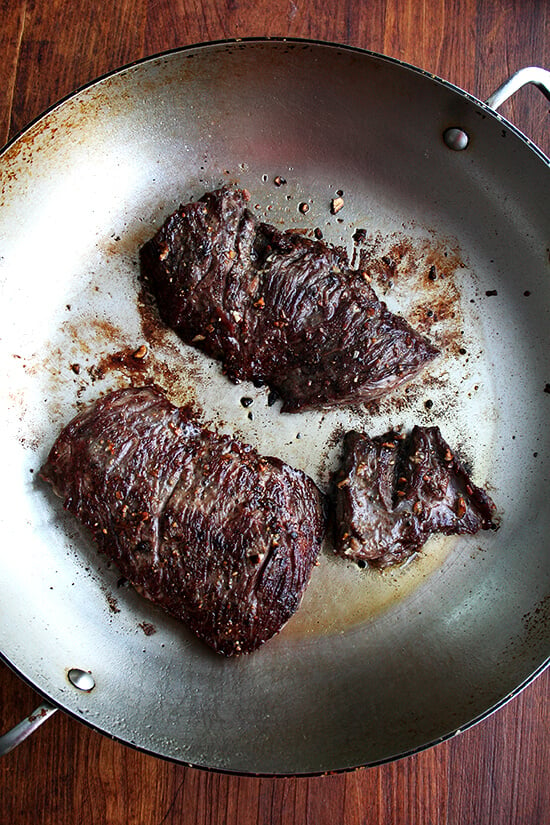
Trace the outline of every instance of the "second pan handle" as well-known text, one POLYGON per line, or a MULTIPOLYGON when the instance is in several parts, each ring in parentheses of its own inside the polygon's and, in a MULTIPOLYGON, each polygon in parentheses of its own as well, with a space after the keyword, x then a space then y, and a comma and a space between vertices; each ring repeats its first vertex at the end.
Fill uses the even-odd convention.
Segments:
POLYGON ((502 104, 521 88, 528 84, 534 84, 550 101, 550 72, 542 68, 532 66, 523 68, 516 72, 507 80, 485 101, 488 106, 495 110, 499 108, 502 104))
POLYGON ((6 733, 0 736, 0 756, 6 755, 25 740, 29 736, 53 714, 57 709, 57 707, 48 702, 44 702, 31 714, 6 733))

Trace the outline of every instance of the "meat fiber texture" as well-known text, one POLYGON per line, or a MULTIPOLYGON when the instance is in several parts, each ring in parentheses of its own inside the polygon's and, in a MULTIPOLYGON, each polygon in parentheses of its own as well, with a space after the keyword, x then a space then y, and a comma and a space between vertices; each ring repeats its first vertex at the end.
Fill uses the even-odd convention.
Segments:
POLYGON ((116 562, 123 575, 145 596, 185 623, 206 643, 226 656, 253 651, 279 631, 297 608, 316 561, 325 525, 321 495, 310 477, 275 458, 260 456, 251 446, 201 427, 184 409, 173 406, 158 388, 150 386, 111 392, 70 422, 56 440, 41 474, 64 501, 64 506, 91 530, 100 550, 116 562))
POLYGON ((205 194, 199 201, 181 206, 140 250, 141 273, 155 295, 161 319, 185 341, 222 362, 225 373, 232 381, 249 380, 266 383, 282 397, 284 412, 370 401, 386 394, 413 377, 439 353, 437 348, 399 316, 392 313, 378 298, 362 272, 350 268, 345 250, 291 231, 281 232, 269 224, 257 223, 247 206, 247 191, 223 189, 205 194))
POLYGON ((335 510, 335 537, 337 554, 357 562, 382 567, 402 562, 418 550, 432 534, 471 534, 496 527, 493 517, 495 507, 487 493, 472 483, 465 468, 443 438, 438 427, 414 427, 409 437, 393 430, 375 438, 353 431, 345 434, 342 466, 333 479, 335 510))

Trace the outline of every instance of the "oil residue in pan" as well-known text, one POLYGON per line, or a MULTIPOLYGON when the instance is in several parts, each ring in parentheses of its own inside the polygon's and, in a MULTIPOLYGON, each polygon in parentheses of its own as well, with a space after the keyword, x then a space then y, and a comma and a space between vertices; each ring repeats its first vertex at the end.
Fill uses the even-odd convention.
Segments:
POLYGON ((289 621, 282 632, 292 636, 309 637, 338 633, 349 627, 371 620, 411 594, 440 567, 458 541, 456 537, 432 536, 419 553, 402 566, 385 570, 361 569, 355 564, 334 556, 331 551, 329 541, 320 559, 319 565, 314 571, 300 608, 289 621))
MULTIPOLYGON (((265 454, 275 455, 309 473, 324 491, 337 463, 342 435, 352 427, 377 435, 392 427, 438 423, 447 439, 472 466, 476 483, 485 484, 495 423, 492 382, 483 355, 483 343, 469 331, 480 329, 471 295, 476 295, 476 278, 463 263, 456 244, 413 229, 404 233, 380 234, 357 241, 354 248, 380 297, 439 345, 443 354, 415 380, 391 397, 366 406, 282 415, 268 388, 228 382, 217 363, 184 344, 160 322, 156 307, 140 282, 134 244, 112 243, 97 267, 102 277, 91 276, 68 301, 45 350, 22 359, 20 365, 30 380, 40 373, 42 391, 48 394, 51 417, 35 431, 34 440, 45 450, 76 409, 115 387, 155 382, 165 389, 173 403, 190 406, 197 417, 207 425, 235 434, 265 454), (475 443, 476 422, 481 415, 488 424, 485 444, 475 443)), ((301 606, 282 632, 297 637, 337 633, 379 615, 413 592, 433 574, 456 545, 457 538, 433 537, 418 555, 401 568, 383 571, 365 570, 334 556, 328 539, 301 606)), ((28 439, 32 422, 27 420, 22 428, 28 439)))

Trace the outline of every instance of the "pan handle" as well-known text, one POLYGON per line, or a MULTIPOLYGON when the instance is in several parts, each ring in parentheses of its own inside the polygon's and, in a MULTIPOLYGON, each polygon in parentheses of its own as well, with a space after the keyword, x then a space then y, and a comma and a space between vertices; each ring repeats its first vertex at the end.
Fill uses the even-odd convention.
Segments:
POLYGON ((494 110, 498 109, 503 103, 525 85, 530 84, 534 84, 550 101, 550 71, 537 67, 532 66, 523 68, 516 72, 506 81, 486 100, 486 104, 494 110))
POLYGON ((35 711, 14 727, 0 737, 0 756, 4 756, 20 744, 51 716, 58 708, 45 700, 35 711))
MULTIPOLYGON (((57 710, 57 706, 45 699, 40 706, 20 723, 0 737, 0 757, 8 753, 20 744, 57 710)), ((76 689, 84 693, 90 693, 95 687, 96 683, 91 671, 82 669, 78 667, 72 667, 66 673, 67 681, 76 689)))

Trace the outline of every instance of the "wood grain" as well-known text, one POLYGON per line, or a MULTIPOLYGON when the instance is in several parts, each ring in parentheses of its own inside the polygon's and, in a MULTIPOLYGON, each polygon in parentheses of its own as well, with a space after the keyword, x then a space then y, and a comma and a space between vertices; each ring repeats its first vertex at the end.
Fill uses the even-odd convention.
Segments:
MULTIPOLYGON (((463 825, 467 823, 546 825, 550 808, 548 766, 550 757, 548 697, 550 674, 547 670, 538 680, 496 714, 452 740, 405 759, 387 765, 331 776, 304 778, 260 778, 231 776, 174 765, 117 744, 60 713, 17 749, 0 761, 0 805, 5 823, 55 825, 78 821, 83 825, 175 825, 181 823, 205 825, 310 825, 406 823, 410 825, 463 825)), ((38 702, 34 693, 3 665, 0 669, 0 726, 7 728, 38 702)))
MULTIPOLYGON (((281 779, 241 777, 200 771, 168 763, 117 744, 59 712, 21 747, 0 761, 0 820, 15 825, 73 825, 211 825, 369 825, 403 823, 410 825, 546 825, 550 819, 550 721, 548 697, 550 673, 546 672, 500 711, 463 734, 415 756, 382 766, 334 776, 281 779)), ((292 36, 341 42, 381 52, 422 67, 485 99, 515 69, 532 64, 550 67, 550 3, 543 0, 373 0, 367 3, 354 0, 224 0, 48 0, 0 0, 0 143, 12 137, 57 100, 100 75, 149 54, 194 42, 246 36, 292 36)), ((524 89, 501 111, 550 154, 548 103, 536 89, 524 89)), ((40 698, 5 666, 0 664, 0 729, 7 729, 40 703, 40 698)))

